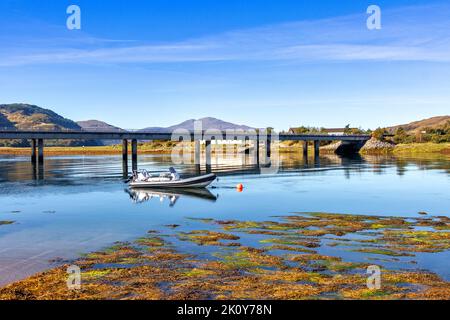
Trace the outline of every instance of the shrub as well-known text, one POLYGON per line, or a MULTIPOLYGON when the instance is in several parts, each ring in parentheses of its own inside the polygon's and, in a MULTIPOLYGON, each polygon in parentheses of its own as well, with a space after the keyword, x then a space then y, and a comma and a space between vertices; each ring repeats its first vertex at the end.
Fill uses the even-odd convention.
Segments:
POLYGON ((378 128, 372 133, 372 137, 378 140, 383 141, 385 140, 384 135, 388 133, 387 132, 385 128, 378 128))

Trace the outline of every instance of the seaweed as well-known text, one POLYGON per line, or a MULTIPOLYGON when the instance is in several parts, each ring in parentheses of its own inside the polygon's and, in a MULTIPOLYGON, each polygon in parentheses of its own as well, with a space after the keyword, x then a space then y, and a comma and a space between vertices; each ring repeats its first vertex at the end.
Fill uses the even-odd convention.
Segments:
POLYGON ((400 258, 406 256, 412 256, 417 252, 439 252, 449 250, 449 231, 450 219, 443 217, 409 219, 405 218, 338 214, 316 212, 277 217, 277 221, 253 221, 193 219, 208 224, 209 228, 163 236, 154 230, 132 242, 117 242, 107 248, 84 255, 72 263, 81 268, 81 290, 69 290, 67 286, 67 265, 62 265, 0 289, 0 299, 331 299, 450 299, 450 285, 436 274, 422 270, 382 269, 382 285, 380 289, 369 289, 366 285, 368 261, 374 260, 391 263, 415 263, 400 258), (205 247, 207 253, 181 252, 170 242, 172 238, 205 247), (359 261, 346 261, 341 256, 342 251, 351 251, 358 256, 359 261), (333 251, 333 255, 320 254, 323 246, 333 251), (428 231, 416 230, 416 227, 429 227, 428 231), (253 240, 254 246, 249 245, 253 240))

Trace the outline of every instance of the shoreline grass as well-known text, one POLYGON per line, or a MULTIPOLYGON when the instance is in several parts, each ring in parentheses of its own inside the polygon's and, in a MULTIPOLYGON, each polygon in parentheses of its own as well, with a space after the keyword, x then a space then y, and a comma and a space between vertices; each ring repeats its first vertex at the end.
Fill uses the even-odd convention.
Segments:
POLYGON ((409 144, 402 144, 396 145, 393 151, 394 154, 414 154, 427 153, 425 154, 432 153, 438 153, 450 155, 450 143, 413 143, 409 144))
MULTIPOLYGON (((401 144, 397 145, 392 149, 380 149, 366 150, 361 154, 391 154, 398 155, 431 154, 437 154, 450 155, 450 143, 412 143, 410 144, 401 144)), ((109 146, 49 146, 44 148, 45 155, 113 155, 122 153, 122 145, 111 145, 109 146)), ((138 149, 140 154, 170 154, 177 142, 168 141, 139 144, 138 149)), ((26 156, 31 154, 31 147, 0 147, 0 155, 13 155, 26 156)), ((297 152, 303 148, 299 143, 281 143, 279 153, 288 153, 297 152)), ((333 150, 327 150, 321 149, 320 153, 333 153, 333 150)), ((314 150, 313 146, 308 146, 309 152, 311 154, 314 150)), ((131 154, 131 147, 128 147, 128 154, 131 154)))
MULTIPOLYGON (((112 145, 110 146, 77 146, 69 147, 49 146, 44 148, 44 154, 47 155, 117 155, 122 153, 122 145, 112 145)), ((172 151, 172 146, 162 144, 158 145, 155 145, 140 145, 138 148, 140 154, 170 154, 172 151)), ((30 155, 31 151, 30 147, 0 147, 0 155, 30 155)), ((128 150, 128 154, 131 154, 131 149, 129 146, 128 150)))

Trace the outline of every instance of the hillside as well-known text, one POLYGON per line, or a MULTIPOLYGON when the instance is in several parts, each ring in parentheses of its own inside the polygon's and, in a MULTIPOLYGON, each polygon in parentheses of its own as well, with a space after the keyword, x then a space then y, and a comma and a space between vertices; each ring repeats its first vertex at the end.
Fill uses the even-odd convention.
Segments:
POLYGON ((415 132, 424 130, 426 128, 434 129, 445 126, 450 120, 450 116, 438 116, 414 122, 412 122, 407 124, 399 125, 387 128, 389 132, 394 133, 398 128, 402 127, 408 133, 413 133, 415 132))
MULTIPOLYGON (((224 121, 216 118, 210 117, 206 117, 197 120, 202 121, 202 130, 215 129, 223 130, 232 129, 239 129, 244 130, 251 129, 251 127, 243 125, 240 125, 229 122, 224 121)), ((190 131, 194 131, 194 125, 195 119, 190 119, 178 124, 168 127, 151 127, 145 128, 138 131, 155 132, 171 132, 177 129, 185 129, 190 131)))
MULTIPOLYGON (((125 130, 102 121, 96 120, 88 120, 84 121, 77 121, 77 124, 83 129, 81 130, 90 131, 100 131, 116 132, 125 131, 125 130)), ((113 145, 120 144, 122 140, 100 140, 102 141, 98 141, 98 144, 107 146, 108 145, 113 145)))
MULTIPOLYGON (((48 131, 57 130, 81 130, 82 128, 75 122, 69 119, 65 118, 51 110, 42 108, 35 105, 25 104, 0 104, 0 127, 14 128, 21 130, 44 130, 48 131)), ((89 145, 99 145, 99 143, 95 141, 79 141, 63 140, 57 141, 49 140, 45 142, 48 145, 62 145, 66 146, 89 145)), ((28 146, 30 141, 16 141, 10 141, 2 142, 2 145, 9 146, 28 146)))
POLYGON ((14 128, 14 124, 9 121, 8 118, 1 113, 0 114, 0 129, 10 129, 14 128))
POLYGON ((50 110, 33 105, 25 104, 10 104, 6 105, 0 105, 0 112, 7 120, 13 124, 15 128, 23 130, 56 130, 67 129, 78 130, 82 128, 73 121, 65 118, 50 110))
POLYGON ((87 131, 91 130, 92 131, 111 131, 115 132, 124 131, 124 130, 118 127, 114 126, 102 121, 96 120, 87 120, 85 121, 77 121, 77 123, 83 130, 87 131))
MULTIPOLYGON (((53 131, 66 130, 119 131, 125 131, 120 128, 99 120, 88 120, 75 122, 69 119, 65 118, 51 110, 28 104, 0 104, 0 129, 37 130, 53 131)), ((214 129, 224 130, 231 129, 251 129, 251 127, 240 125, 210 117, 201 118, 203 130, 214 129)), ((93 146, 117 144, 122 142, 118 140, 98 141, 81 141, 77 140, 73 141, 67 140, 52 141, 48 140, 45 145, 72 146, 93 146)), ((177 129, 186 129, 193 132, 195 119, 191 119, 181 123, 167 127, 149 127, 138 131, 157 132, 172 132, 177 129)), ((13 141, 4 141, 0 142, 0 146, 5 146, 24 147, 29 145, 29 141, 23 140, 24 141, 17 140, 13 141)))

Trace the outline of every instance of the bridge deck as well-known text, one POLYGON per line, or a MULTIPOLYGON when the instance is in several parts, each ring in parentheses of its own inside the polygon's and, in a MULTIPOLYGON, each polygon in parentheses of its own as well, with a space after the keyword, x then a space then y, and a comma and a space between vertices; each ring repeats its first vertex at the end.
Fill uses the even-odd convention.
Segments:
MULTIPOLYGON (((138 132, 125 131, 117 132, 113 132, 77 131, 18 131, 12 130, 10 131, 0 131, 0 139, 52 139, 89 140, 117 140, 126 139, 130 140, 134 139, 139 140, 172 140, 172 133, 138 132)), ((305 135, 289 134, 279 134, 279 141, 289 141, 287 140, 297 141, 366 141, 370 139, 370 135, 315 135, 309 134, 305 135)), ((257 135, 253 133, 239 133, 228 136, 226 132, 211 134, 211 132, 203 132, 208 139, 226 140, 245 139, 256 140, 257 135)), ((190 132, 190 140, 196 140, 197 136, 190 132)))

